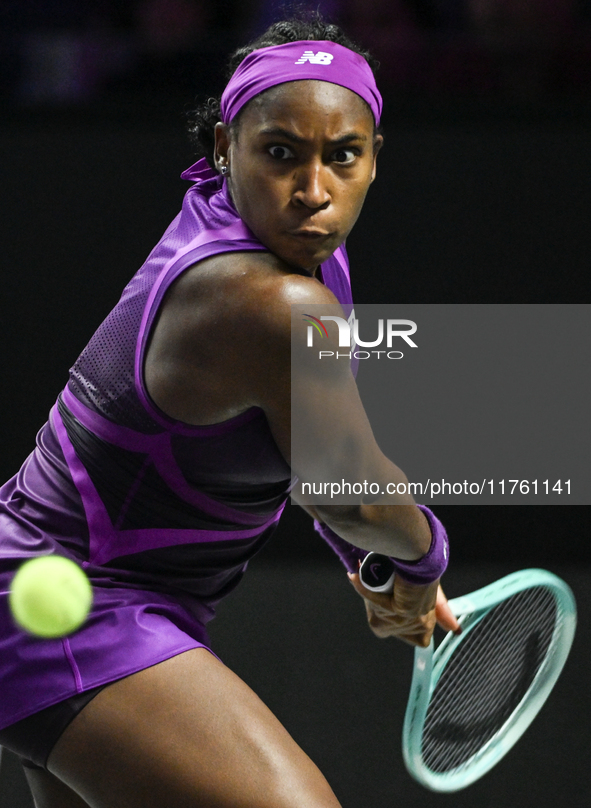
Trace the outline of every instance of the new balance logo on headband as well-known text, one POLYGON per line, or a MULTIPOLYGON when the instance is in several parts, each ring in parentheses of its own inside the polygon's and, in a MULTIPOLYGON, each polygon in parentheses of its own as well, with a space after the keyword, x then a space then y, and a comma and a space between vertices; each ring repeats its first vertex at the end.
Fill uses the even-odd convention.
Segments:
POLYGON ((311 63, 316 64, 329 65, 333 58, 333 54, 319 51, 319 52, 315 54, 310 50, 306 50, 300 58, 294 64, 302 64, 308 61, 311 63))

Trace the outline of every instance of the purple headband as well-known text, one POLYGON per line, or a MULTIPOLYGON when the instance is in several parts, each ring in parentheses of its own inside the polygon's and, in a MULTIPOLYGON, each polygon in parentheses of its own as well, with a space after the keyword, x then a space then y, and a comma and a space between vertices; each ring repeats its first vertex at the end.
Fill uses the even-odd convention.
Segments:
POLYGON ((297 41, 277 46, 264 48, 253 51, 241 62, 224 90, 221 101, 221 114, 223 123, 230 123, 243 106, 255 96, 275 85, 300 80, 321 80, 342 86, 356 93, 371 107, 377 127, 380 121, 382 106, 382 98, 377 88, 374 76, 366 60, 360 55, 345 47, 329 41, 297 41))

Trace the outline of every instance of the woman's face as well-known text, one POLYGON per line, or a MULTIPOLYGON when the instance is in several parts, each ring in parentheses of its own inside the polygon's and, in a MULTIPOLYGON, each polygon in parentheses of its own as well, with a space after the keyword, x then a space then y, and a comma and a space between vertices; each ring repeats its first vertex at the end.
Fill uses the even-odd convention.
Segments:
POLYGON ((215 159, 229 166, 229 190, 238 213, 250 229, 267 248, 291 266, 312 272, 335 251, 348 235, 359 215, 368 189, 375 176, 375 160, 383 139, 379 135, 374 138, 374 121, 370 110, 358 95, 343 87, 323 81, 307 80, 281 84, 266 91, 251 101, 242 111, 238 127, 233 133, 225 124, 217 124, 215 159))

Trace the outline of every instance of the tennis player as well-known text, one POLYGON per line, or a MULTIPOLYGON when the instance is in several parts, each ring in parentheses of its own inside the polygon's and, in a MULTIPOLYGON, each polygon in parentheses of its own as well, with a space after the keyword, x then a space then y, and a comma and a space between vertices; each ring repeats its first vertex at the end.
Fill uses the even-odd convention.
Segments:
MULTIPOLYGON (((336 808, 338 802, 323 776, 256 695, 210 651, 206 628, 218 602, 237 585, 249 561, 273 532, 289 492, 294 471, 305 482, 321 462, 328 480, 344 441, 363 478, 399 482, 407 479, 376 447, 347 362, 328 377, 311 379, 300 403, 318 450, 290 468, 290 356, 292 303, 347 305, 352 303, 344 243, 358 216, 376 171, 381 103, 369 57, 349 41, 340 30, 316 17, 278 23, 231 59, 231 77, 219 104, 210 103, 196 113, 194 132, 205 156, 182 176, 191 183, 180 212, 72 368, 68 382, 21 471, 0 490, 0 744, 20 755, 38 808, 189 808, 336 808), (19 631, 10 617, 6 598, 14 572, 26 558, 54 552, 82 565, 93 583, 95 602, 87 623, 69 638, 42 641, 19 631)), ((458 628, 438 584, 447 561, 447 537, 435 516, 408 497, 395 506, 364 504, 350 508, 309 507, 319 531, 347 565, 353 584, 365 598, 370 624, 379 636, 394 635, 416 644, 427 644, 437 619, 446 629, 458 628), (393 596, 370 593, 357 580, 358 561, 373 549, 394 557, 399 574, 393 596)))

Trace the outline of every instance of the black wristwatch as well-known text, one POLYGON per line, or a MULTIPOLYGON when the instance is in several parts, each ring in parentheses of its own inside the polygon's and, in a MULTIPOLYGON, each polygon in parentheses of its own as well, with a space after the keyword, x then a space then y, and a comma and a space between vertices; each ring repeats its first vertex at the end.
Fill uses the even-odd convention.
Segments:
POLYGON ((359 572, 361 583, 368 589, 373 592, 386 593, 392 593, 395 573, 395 567, 392 559, 387 556, 372 552, 370 552, 365 558, 361 564, 359 572))

